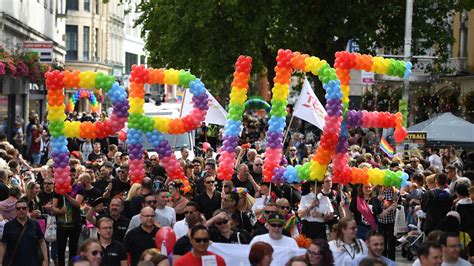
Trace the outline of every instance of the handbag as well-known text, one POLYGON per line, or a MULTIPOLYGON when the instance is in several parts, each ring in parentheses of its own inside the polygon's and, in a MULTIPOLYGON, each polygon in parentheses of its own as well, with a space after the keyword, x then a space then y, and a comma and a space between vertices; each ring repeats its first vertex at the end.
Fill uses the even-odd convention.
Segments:
POLYGON ((48 215, 47 218, 46 227, 44 235, 44 239, 48 242, 50 243, 56 241, 57 237, 57 230, 56 217, 52 215, 48 215))
POLYGON ((394 227, 394 236, 397 236, 397 234, 401 233, 405 233, 409 231, 408 230, 405 218, 405 214, 403 205, 399 205, 396 209, 396 213, 394 227))

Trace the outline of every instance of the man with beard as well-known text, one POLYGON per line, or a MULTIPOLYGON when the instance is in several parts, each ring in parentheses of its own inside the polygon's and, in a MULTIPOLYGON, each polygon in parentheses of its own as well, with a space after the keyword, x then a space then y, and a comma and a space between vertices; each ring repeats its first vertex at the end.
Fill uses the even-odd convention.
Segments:
POLYGON ((111 190, 112 186, 112 181, 113 177, 112 174, 113 168, 113 164, 109 162, 105 162, 101 167, 100 170, 100 176, 98 180, 94 183, 94 187, 96 187, 102 194, 106 192, 106 190, 111 190))
POLYGON ((122 215, 123 207, 123 201, 119 198, 113 198, 110 203, 108 213, 97 217, 94 216, 94 213, 101 211, 104 207, 102 203, 94 207, 89 209, 86 215, 86 219, 92 224, 97 225, 97 221, 98 221, 103 217, 107 217, 113 219, 113 239, 119 242, 123 242, 126 233, 131 220, 122 215))
POLYGON ((374 231, 370 231, 367 235, 366 240, 366 242, 368 250, 368 254, 363 256, 357 257, 352 263, 353 266, 359 265, 360 261, 366 258, 371 258, 376 259, 384 263, 389 266, 396 266, 395 262, 383 256, 382 254, 384 250, 384 236, 380 233, 374 231))
POLYGON ((258 158, 255 158, 252 165, 250 169, 250 174, 254 179, 257 184, 261 184, 263 177, 263 161, 261 158, 257 157, 258 158))

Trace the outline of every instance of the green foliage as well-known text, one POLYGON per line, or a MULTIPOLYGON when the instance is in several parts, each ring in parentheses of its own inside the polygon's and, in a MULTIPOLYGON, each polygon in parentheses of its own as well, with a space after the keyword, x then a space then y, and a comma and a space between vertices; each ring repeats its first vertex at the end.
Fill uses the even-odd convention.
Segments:
MULTIPOLYGON (((208 89, 214 94, 225 96, 229 95, 234 63, 239 54, 253 56, 253 73, 258 73, 267 69, 271 80, 274 74, 275 59, 278 48, 286 48, 307 53, 325 59, 332 65, 335 51, 344 50, 348 40, 352 38, 358 42, 362 52, 369 52, 375 47, 383 47, 389 52, 399 55, 403 52, 405 16, 405 1, 348 1, 344 0, 322 1, 303 1, 263 0, 259 1, 243 0, 205 0, 197 1, 150 0, 142 1, 137 7, 140 16, 136 23, 143 26, 143 35, 146 39, 146 49, 150 52, 149 61, 152 66, 158 67, 188 68, 195 74, 202 77, 208 89)), ((432 1, 418 0, 414 2, 413 21, 413 40, 424 40, 413 42, 413 54, 420 54, 427 48, 436 47, 434 56, 439 56, 432 69, 441 71, 441 63, 447 60, 448 52, 447 47, 454 42, 447 17, 455 9, 460 9, 461 5, 455 0, 432 1)), ((464 6, 469 6, 471 0, 461 1, 464 6)))

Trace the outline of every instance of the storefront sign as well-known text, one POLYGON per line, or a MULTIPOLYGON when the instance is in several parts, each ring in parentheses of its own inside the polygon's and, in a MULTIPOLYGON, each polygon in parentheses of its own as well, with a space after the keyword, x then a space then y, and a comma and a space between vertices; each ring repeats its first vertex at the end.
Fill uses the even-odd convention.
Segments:
POLYGON ((52 41, 47 41, 43 42, 39 41, 25 41, 23 44, 23 48, 28 51, 37 53, 39 57, 40 62, 45 63, 51 63, 53 60, 53 46, 54 46, 52 41))

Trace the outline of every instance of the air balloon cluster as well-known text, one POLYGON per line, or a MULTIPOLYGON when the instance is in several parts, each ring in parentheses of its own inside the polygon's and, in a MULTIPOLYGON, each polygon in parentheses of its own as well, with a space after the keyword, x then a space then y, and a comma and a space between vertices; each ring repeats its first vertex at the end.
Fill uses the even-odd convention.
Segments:
POLYGON ((229 111, 227 117, 227 122, 224 128, 223 141, 223 145, 221 149, 220 156, 218 164, 217 177, 222 180, 231 180, 234 170, 235 162, 235 150, 238 144, 239 136, 242 126, 242 117, 245 109, 244 104, 247 99, 248 83, 250 76, 252 60, 252 57, 239 56, 235 65, 234 78, 231 87, 232 87, 230 97, 229 111))
POLYGON ((336 54, 336 69, 331 68, 327 62, 315 57, 288 50, 279 50, 275 69, 276 75, 274 82, 271 117, 267 134, 267 141, 264 165, 264 180, 277 183, 288 182, 295 182, 303 180, 322 181, 326 172, 328 164, 333 160, 333 181, 337 183, 372 183, 376 185, 399 186, 406 184, 408 176, 402 172, 393 172, 388 170, 349 168, 347 150, 348 146, 347 137, 348 128, 355 127, 372 127, 395 128, 396 141, 401 142, 406 136, 406 129, 402 127, 403 121, 401 113, 393 114, 382 112, 352 111, 348 112, 350 71, 351 68, 406 78, 411 74, 411 63, 378 57, 342 52, 336 54), (325 125, 319 146, 311 161, 303 165, 282 167, 281 161, 283 142, 282 135, 285 124, 286 113, 281 107, 287 100, 291 75, 293 70, 311 72, 319 77, 325 91, 327 115, 325 119, 325 125))
POLYGON ((89 100, 91 104, 91 111, 97 113, 99 112, 99 104, 95 95, 91 91, 83 90, 79 90, 70 97, 66 106, 66 112, 70 113, 74 111, 76 103, 80 98, 84 98, 89 99, 89 100))
MULTIPOLYGON (((402 78, 408 78, 411 74, 411 63, 392 59, 388 59, 381 57, 373 57, 369 55, 363 55, 356 53, 350 53, 345 51, 336 53, 335 66, 338 77, 341 82, 341 89, 343 93, 342 99, 343 109, 343 116, 346 117, 342 124, 336 149, 336 153, 333 160, 333 181, 339 183, 346 184, 350 182, 354 179, 359 181, 362 179, 356 178, 354 173, 360 171, 356 168, 351 168, 348 166, 349 158, 347 151, 348 133, 348 129, 355 126, 370 127, 380 127, 384 128, 391 127, 395 127, 395 141, 400 142, 404 140, 407 134, 407 130, 403 127, 403 120, 401 112, 391 116, 388 113, 348 111, 350 88, 349 86, 351 69, 362 70, 379 74, 395 76, 402 78)), ((385 178, 394 177, 388 173, 385 178)), ((398 178, 396 180, 405 180, 398 178)))
MULTIPOLYGON (((128 117, 128 100, 126 90, 117 84, 114 77, 99 73, 88 71, 84 72, 76 71, 66 71, 62 72, 55 70, 45 73, 48 103, 48 113, 49 129, 51 136, 51 147, 52 151, 51 155, 54 162, 55 191, 60 194, 64 194, 71 191, 71 182, 69 162, 69 151, 67 147, 67 138, 85 138, 90 139, 99 138, 103 138, 116 133, 123 128, 128 117), (64 88, 82 88, 91 90, 94 89, 102 89, 111 100, 113 107, 113 112, 110 118, 103 122, 93 122, 66 121, 64 88)), ((83 94, 90 93, 83 90, 79 90, 79 98, 83 94)))
POLYGON ((132 183, 140 182, 145 175, 143 155, 142 136, 145 133, 150 143, 152 143, 155 150, 158 153, 170 180, 180 179, 185 185, 183 190, 189 190, 190 188, 183 171, 178 162, 170 145, 163 137, 161 133, 174 134, 182 134, 198 128, 204 120, 208 109, 208 98, 207 91, 203 83, 188 71, 171 69, 160 69, 146 68, 141 65, 134 65, 131 72, 130 79, 129 101, 130 105, 128 123, 127 141, 130 159, 130 176, 132 183), (189 89, 193 96, 193 108, 191 112, 182 118, 173 119, 160 117, 145 117, 143 108, 145 91, 144 87, 144 83, 155 84, 181 85, 189 89))
POLYGON ((271 109, 271 105, 264 100, 259 98, 251 98, 245 102, 244 107, 246 109, 251 109, 264 110, 268 113, 269 113, 271 109))

